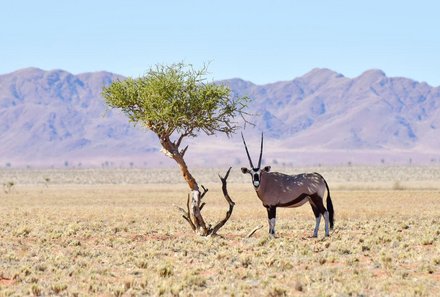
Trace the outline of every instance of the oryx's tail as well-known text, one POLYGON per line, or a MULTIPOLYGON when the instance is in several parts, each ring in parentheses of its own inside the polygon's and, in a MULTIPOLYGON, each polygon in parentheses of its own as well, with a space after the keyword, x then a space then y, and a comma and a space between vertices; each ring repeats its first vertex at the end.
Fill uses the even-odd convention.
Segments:
POLYGON ((326 186, 327 192, 327 209, 329 213, 329 217, 330 227, 332 230, 334 226, 334 210, 330 194, 330 191, 327 183, 325 179, 324 180, 326 186))

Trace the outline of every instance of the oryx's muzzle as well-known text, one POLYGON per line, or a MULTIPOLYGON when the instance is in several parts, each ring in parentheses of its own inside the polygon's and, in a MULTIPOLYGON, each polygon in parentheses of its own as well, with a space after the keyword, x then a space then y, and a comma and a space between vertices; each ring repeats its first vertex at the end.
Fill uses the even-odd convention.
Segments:
POLYGON ((260 176, 259 171, 254 171, 252 175, 253 183, 254 187, 258 188, 260 184, 260 176))

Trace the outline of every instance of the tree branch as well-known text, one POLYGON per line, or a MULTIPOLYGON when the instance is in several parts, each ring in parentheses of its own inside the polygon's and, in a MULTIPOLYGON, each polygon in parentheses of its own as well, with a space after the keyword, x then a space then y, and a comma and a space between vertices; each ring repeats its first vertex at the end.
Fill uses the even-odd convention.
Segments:
POLYGON ((179 137, 177 141, 174 142, 176 143, 174 143, 177 149, 179 148, 183 139, 184 138, 190 135, 191 135, 191 134, 194 129, 194 128, 190 127, 192 128, 187 128, 179 137))
POLYGON ((264 225, 260 225, 260 226, 255 227, 252 231, 247 234, 246 238, 250 238, 255 232, 264 227, 262 226, 264 225))
POLYGON ((182 216, 190 225, 193 231, 197 230, 196 229, 196 228, 190 218, 186 217, 187 216, 182 216))
POLYGON ((206 194, 209 190, 210 189, 205 188, 202 184, 201 187, 203 189, 203 193, 201 193, 200 200, 202 200, 202 199, 206 194))
POLYGON ((194 223, 192 222, 190 212, 190 195, 188 192, 187 201, 187 220, 191 227, 194 232, 196 229, 196 227, 194 223))
POLYGON ((182 157, 183 158, 185 154, 187 149, 188 149, 188 144, 185 148, 180 151, 180 154, 182 157))
POLYGON ((182 133, 179 137, 177 141, 174 142, 175 146, 178 148, 179 148, 184 137, 188 136, 188 134, 186 133, 182 133))
POLYGON ((177 205, 173 204, 173 206, 177 208, 177 209, 183 213, 183 215, 187 215, 187 212, 181 207, 177 205))
POLYGON ((191 219, 191 216, 189 212, 189 193, 188 195, 188 199, 186 205, 187 203, 187 209, 186 211, 181 207, 174 204, 174 207, 178 209, 181 213, 182 211, 182 218, 183 218, 188 222, 191 227, 191 228, 194 232, 196 230, 196 226, 194 224, 191 219))
POLYGON ((222 183, 222 191, 225 199, 228 203, 229 205, 229 210, 227 211, 224 219, 219 221, 212 229, 210 235, 216 235, 217 231, 228 221, 232 213, 235 204, 230 197, 227 190, 227 179, 232 168, 231 166, 226 173, 225 177, 221 177, 219 174, 219 177, 222 183))
POLYGON ((256 124, 249 121, 245 118, 245 115, 251 115, 248 113, 244 112, 240 112, 240 116, 244 122, 244 127, 245 129, 247 124, 248 124, 252 126, 253 128, 254 126, 255 128, 256 124))

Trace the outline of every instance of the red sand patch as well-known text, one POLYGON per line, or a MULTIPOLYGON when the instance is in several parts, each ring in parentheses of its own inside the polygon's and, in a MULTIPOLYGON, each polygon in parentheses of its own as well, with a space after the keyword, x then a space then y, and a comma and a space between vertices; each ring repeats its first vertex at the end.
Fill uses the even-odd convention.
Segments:
POLYGON ((435 280, 440 281, 440 272, 435 272, 437 273, 433 273, 432 276, 435 280))
POLYGON ((15 282, 14 280, 2 277, 0 277, 0 285, 5 286, 13 285, 15 282))

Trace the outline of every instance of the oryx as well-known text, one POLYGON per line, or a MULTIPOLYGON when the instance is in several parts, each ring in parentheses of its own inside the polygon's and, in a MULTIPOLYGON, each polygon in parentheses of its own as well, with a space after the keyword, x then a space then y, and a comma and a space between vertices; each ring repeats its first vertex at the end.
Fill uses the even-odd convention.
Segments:
POLYGON ((241 134, 250 165, 250 169, 244 167, 240 169, 245 174, 250 174, 252 178, 252 182, 257 195, 267 209, 269 225, 269 234, 275 235, 276 207, 298 207, 308 202, 310 203, 316 219, 316 223, 313 236, 317 238, 321 218, 321 214, 325 220, 325 235, 329 237, 329 227, 333 230, 334 220, 334 211, 328 185, 324 178, 318 173, 304 173, 296 175, 289 175, 277 172, 270 172, 270 166, 261 167, 263 148, 263 133, 261 136, 261 146, 259 159, 256 167, 253 165, 243 134, 241 134), (327 210, 324 206, 324 195, 327 191, 327 210))

